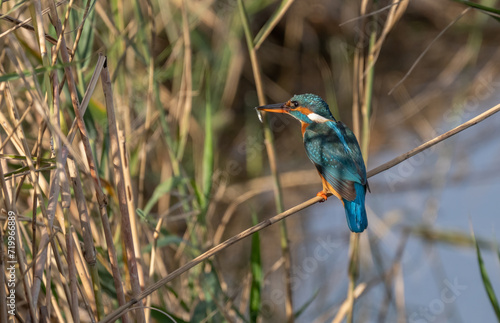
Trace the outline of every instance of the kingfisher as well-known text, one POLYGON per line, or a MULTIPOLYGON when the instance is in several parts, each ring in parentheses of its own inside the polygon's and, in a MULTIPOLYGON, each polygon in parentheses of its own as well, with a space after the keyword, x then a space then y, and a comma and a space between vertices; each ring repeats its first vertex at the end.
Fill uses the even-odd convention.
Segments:
POLYGON ((288 114, 300 121, 303 140, 307 156, 316 168, 322 181, 323 189, 316 195, 322 197, 325 202, 329 196, 334 195, 343 203, 349 229, 353 232, 359 233, 364 231, 368 224, 365 206, 365 195, 368 188, 369 191, 365 165, 359 144, 353 132, 343 123, 334 118, 327 103, 320 97, 314 94, 301 94, 294 96, 286 102, 256 107, 257 111, 263 111, 288 114))

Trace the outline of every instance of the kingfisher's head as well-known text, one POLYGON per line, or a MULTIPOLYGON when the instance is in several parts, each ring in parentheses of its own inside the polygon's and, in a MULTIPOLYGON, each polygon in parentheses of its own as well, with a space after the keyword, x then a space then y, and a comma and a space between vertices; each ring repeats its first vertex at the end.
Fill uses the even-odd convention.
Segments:
POLYGON ((257 107, 256 110, 278 113, 284 113, 289 114, 302 122, 307 123, 333 121, 335 121, 326 102, 320 97, 314 94, 300 94, 292 97, 291 99, 284 103, 273 104, 257 107))

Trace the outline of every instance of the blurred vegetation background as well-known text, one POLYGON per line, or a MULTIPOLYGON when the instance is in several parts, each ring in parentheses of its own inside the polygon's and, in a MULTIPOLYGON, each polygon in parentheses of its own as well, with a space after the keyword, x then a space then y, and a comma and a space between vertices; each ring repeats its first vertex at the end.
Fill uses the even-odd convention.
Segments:
MULTIPOLYGON (((6 304, 0 306, 1 319, 18 321, 97 322, 155 282, 206 251, 248 227, 311 198, 321 189, 320 179, 305 154, 298 124, 290 118, 269 115, 262 126, 253 108, 261 104, 287 101, 294 94, 313 92, 327 100, 334 115, 357 133, 369 170, 453 128, 498 103, 500 25, 497 1, 359 1, 179 0, 157 1, 12 1, 1 1, 0 40, 0 154, 2 220, 14 211, 17 218, 16 317, 8 316, 6 304), (87 109, 82 118, 71 130, 77 112, 87 109)), ((146 309, 126 312, 122 321, 191 322, 384 322, 491 321, 500 314, 493 287, 500 279, 487 273, 498 272, 499 249, 492 231, 498 222, 499 165, 498 116, 495 123, 481 123, 455 140, 451 139, 370 180, 372 195, 368 195, 369 229, 360 236, 350 236, 339 201, 333 199, 307 209, 228 248, 153 292, 142 301, 146 309), (470 224, 479 230, 477 241, 471 234, 470 224)), ((3 254, 7 255, 8 231, 3 228, 3 254)))

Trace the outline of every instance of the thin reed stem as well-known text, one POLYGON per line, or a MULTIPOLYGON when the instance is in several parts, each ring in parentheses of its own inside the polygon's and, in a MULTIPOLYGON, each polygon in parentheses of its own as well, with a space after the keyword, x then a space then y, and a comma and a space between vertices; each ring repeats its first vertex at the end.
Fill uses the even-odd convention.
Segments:
MULTIPOLYGON (((133 294, 136 295, 141 292, 141 288, 139 280, 137 252, 135 252, 129 210, 127 200, 127 195, 125 185, 119 139, 118 134, 113 95, 109 70, 107 60, 101 72, 101 80, 106 103, 106 108, 108 120, 108 129, 110 138, 111 150, 111 159, 114 170, 114 177, 118 195, 118 200, 122 223, 121 221, 122 236, 126 249, 126 254, 130 271, 130 280, 133 294)), ((145 315, 143 310, 140 309, 136 311, 136 320, 140 323, 145 322, 145 315)))
MULTIPOLYGON (((273 135, 266 112, 262 116, 263 120, 265 144, 271 171, 273 178, 273 184, 276 207, 276 211, 279 213, 283 212, 284 206, 281 185, 277 168, 277 161, 273 135)), ((288 323, 294 322, 293 309, 293 297, 291 285, 291 256, 289 248, 289 240, 285 220, 280 225, 280 244, 284 261, 285 289, 285 309, 286 319, 288 323)), ((249 53, 251 63, 259 102, 259 105, 265 105, 265 99, 260 66, 258 60, 256 49, 250 29, 247 15, 242 0, 238 0, 238 5, 249 53)), ((261 39, 265 38, 264 34, 261 39)))

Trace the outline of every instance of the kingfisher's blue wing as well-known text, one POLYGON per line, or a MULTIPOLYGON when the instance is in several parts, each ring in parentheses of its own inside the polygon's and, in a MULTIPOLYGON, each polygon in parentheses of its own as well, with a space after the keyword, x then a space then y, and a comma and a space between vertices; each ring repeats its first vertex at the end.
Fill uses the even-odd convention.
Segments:
POLYGON ((365 166, 357 140, 352 131, 341 122, 330 121, 323 123, 314 123, 309 125, 304 132, 304 143, 308 157, 313 162, 320 173, 341 196, 343 198, 349 201, 353 201, 356 197, 355 182, 365 186, 367 183, 365 166))

